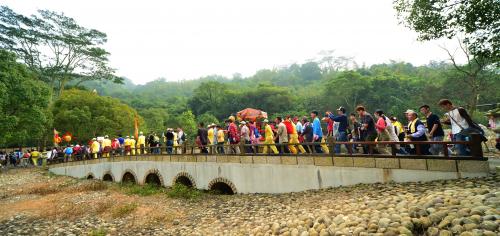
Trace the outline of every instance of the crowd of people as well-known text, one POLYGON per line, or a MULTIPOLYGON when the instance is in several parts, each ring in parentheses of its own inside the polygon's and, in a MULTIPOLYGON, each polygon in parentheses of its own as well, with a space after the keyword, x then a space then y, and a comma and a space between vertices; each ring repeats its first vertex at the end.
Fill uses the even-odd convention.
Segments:
MULTIPOLYGON (((473 121, 464 108, 454 106, 450 100, 444 99, 437 104, 445 111, 445 119, 441 120, 437 115, 432 112, 430 105, 422 105, 418 110, 425 118, 425 122, 420 119, 417 111, 409 109, 404 113, 408 123, 405 127, 395 116, 388 116, 381 110, 376 110, 371 114, 362 106, 356 107, 355 112, 347 114, 345 107, 339 107, 334 114, 328 110, 321 119, 317 111, 312 111, 309 116, 299 117, 295 116, 277 117, 273 122, 266 119, 261 122, 247 121, 243 120, 238 123, 233 116, 226 120, 224 129, 219 125, 213 124, 206 126, 200 122, 196 138, 196 142, 203 153, 208 153, 208 147, 217 147, 214 152, 221 153, 227 152, 234 153, 294 153, 330 153, 327 143, 331 140, 336 142, 332 150, 338 154, 342 152, 341 146, 345 146, 345 152, 354 153, 358 152, 366 154, 371 153, 388 154, 392 152, 392 147, 386 144, 376 144, 372 142, 389 141, 399 142, 406 141, 431 141, 438 142, 446 139, 442 124, 451 125, 450 141, 469 141, 470 134, 476 133, 484 137, 483 132, 479 125, 473 121), (225 143, 234 144, 243 144, 243 150, 239 150, 238 146, 224 148, 225 143), (323 133, 322 122, 327 122, 327 132, 323 133), (354 141, 363 141, 366 143, 360 145, 351 143, 354 141)), ((399 155, 417 154, 422 155, 438 155, 445 151, 443 144, 434 143, 424 144, 403 144, 394 145, 399 155)), ((462 144, 457 144, 446 151, 463 156, 470 155, 469 146, 462 144)))
MULTIPOLYGON (((337 154, 342 152, 359 153, 390 154, 394 146, 399 155, 417 154, 424 155, 438 155, 443 152, 445 147, 441 144, 409 144, 401 143, 391 146, 379 141, 444 141, 445 135, 442 124, 451 125, 450 141, 468 141, 471 133, 483 134, 481 128, 473 121, 464 108, 454 106, 451 101, 444 99, 437 104, 445 111, 445 119, 441 120, 438 116, 431 111, 431 106, 423 105, 418 109, 425 119, 425 123, 419 117, 417 111, 409 109, 404 113, 408 124, 404 126, 395 116, 388 116, 381 110, 375 110, 372 116, 364 106, 356 106, 355 112, 348 114, 343 106, 336 109, 336 115, 328 110, 322 118, 317 111, 312 111, 309 116, 299 117, 295 116, 277 117, 272 122, 267 119, 256 121, 236 120, 234 116, 230 116, 225 122, 224 126, 217 124, 206 125, 200 122, 196 136, 195 143, 201 153, 290 153, 294 154, 315 153, 330 153, 327 143, 331 140, 336 142, 332 150, 337 154), (326 132, 323 132, 322 122, 326 123, 326 132), (364 143, 352 143, 355 142, 364 141, 364 143)), ((179 153, 186 153, 186 146, 187 134, 180 128, 175 129, 169 128, 164 132, 158 134, 154 132, 146 136, 140 131, 137 139, 133 136, 121 136, 111 139, 107 136, 93 138, 89 143, 54 147, 42 152, 36 149, 32 149, 24 151, 18 150, 8 153, 0 152, 0 164, 5 165, 10 164, 14 166, 42 165, 46 163, 103 158, 118 155, 140 155, 149 153, 160 154, 164 150, 169 154, 179 153)), ((447 152, 463 156, 470 155, 469 146, 462 144, 456 144, 447 152)))

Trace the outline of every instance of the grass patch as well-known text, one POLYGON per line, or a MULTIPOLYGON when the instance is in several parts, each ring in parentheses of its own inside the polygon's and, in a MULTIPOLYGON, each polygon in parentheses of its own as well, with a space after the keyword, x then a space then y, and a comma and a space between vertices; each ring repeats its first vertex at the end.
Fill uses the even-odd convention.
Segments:
POLYGON ((176 183, 167 191, 167 196, 171 198, 178 198, 187 199, 191 200, 200 198, 202 196, 202 192, 193 188, 188 187, 184 185, 176 183))
POLYGON ((131 195, 148 196, 163 193, 165 192, 165 189, 160 186, 155 185, 151 184, 142 185, 132 184, 122 184, 121 189, 127 194, 131 195))
POLYGON ((89 236, 106 236, 107 234, 107 230, 103 228, 98 228, 100 229, 95 229, 89 232, 89 236))
POLYGON ((134 211, 135 211, 138 206, 136 203, 130 203, 125 205, 124 205, 113 210, 112 215, 115 218, 120 218, 128 215, 134 211))

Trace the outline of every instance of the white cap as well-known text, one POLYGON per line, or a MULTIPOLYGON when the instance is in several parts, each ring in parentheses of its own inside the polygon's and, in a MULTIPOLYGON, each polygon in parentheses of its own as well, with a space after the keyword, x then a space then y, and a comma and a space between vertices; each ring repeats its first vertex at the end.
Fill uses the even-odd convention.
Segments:
POLYGON ((405 112, 405 114, 414 113, 412 114, 416 114, 418 113, 413 110, 409 109, 405 112))

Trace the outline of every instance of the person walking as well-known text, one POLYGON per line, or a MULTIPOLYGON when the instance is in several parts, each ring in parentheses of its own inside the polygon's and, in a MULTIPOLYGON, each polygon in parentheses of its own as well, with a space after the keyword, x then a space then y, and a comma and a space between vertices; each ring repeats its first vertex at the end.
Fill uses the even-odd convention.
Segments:
POLYGON ((316 153, 323 153, 323 151, 321 147, 322 137, 323 139, 323 134, 320 119, 319 121, 318 114, 320 114, 316 111, 312 111, 310 114, 312 121, 313 119, 312 128, 313 137, 312 141, 314 144, 314 149, 316 153))
POLYGON ((207 129, 208 144, 211 146, 214 145, 216 140, 214 138, 214 124, 210 124, 212 125, 208 125, 207 127, 208 131, 207 129))
MULTIPOLYGON (((432 141, 443 141, 444 139, 444 131, 441 124, 439 117, 431 112, 429 106, 427 105, 422 105, 419 109, 421 113, 425 115, 426 117, 427 128, 432 141)), ((439 155, 440 152, 443 151, 443 145, 439 144, 431 144, 429 151, 432 155, 439 155)))
POLYGON ((263 152, 264 154, 268 154, 268 147, 274 154, 278 154, 279 153, 275 145, 274 136, 273 130, 269 124, 269 122, 266 118, 263 122, 263 123, 265 127, 265 139, 264 143, 265 145, 263 148, 263 152))
POLYGON ((296 128, 296 124, 294 124, 291 120, 290 116, 287 116, 284 121, 286 128, 287 126, 287 130, 289 137, 289 147, 290 151, 294 154, 298 154, 298 150, 302 154, 306 153, 305 148, 300 145, 299 136, 296 128))
MULTIPOLYGON (((376 140, 377 136, 377 132, 375 127, 375 123, 373 118, 371 114, 370 114, 366 111, 364 106, 359 106, 355 108, 357 113, 360 119, 361 125, 362 123, 361 130, 361 140, 368 142, 372 142, 376 140)), ((368 154, 369 152, 369 145, 363 145, 363 150, 364 154, 368 154)), ((378 152, 377 150, 373 150, 373 153, 377 154, 378 152)))
MULTIPOLYGON (((426 131, 424 124, 418 119, 417 114, 415 111, 411 110, 407 110, 405 113, 407 118, 409 122, 408 127, 408 131, 406 137, 408 140, 413 141, 428 141, 427 137, 425 134, 425 129, 426 131)), ((417 146, 419 146, 421 156, 422 155, 428 155, 432 154, 429 151, 430 145, 428 144, 415 144, 417 145, 410 144, 410 148, 409 153, 412 154, 418 154, 417 151, 417 146)))
POLYGON ((73 148, 72 146, 68 145, 67 146, 64 150, 64 162, 68 162, 72 160, 73 148))
POLYGON ((139 154, 145 154, 148 152, 145 149, 146 142, 146 138, 143 133, 142 130, 139 134, 137 142, 137 145, 139 154))
MULTIPOLYGON (((386 116, 382 110, 378 110, 374 113, 378 120, 376 124, 377 131, 379 131, 379 139, 382 135, 383 137, 384 138, 377 140, 380 141, 390 141, 397 142, 400 140, 399 139, 395 132, 395 129, 390 119, 386 116), (383 128, 383 130, 380 129, 383 128)), ((406 152, 405 151, 401 149, 399 144, 395 144, 395 149, 399 151, 400 154, 406 154, 406 152)), ((384 150, 386 154, 392 153, 388 150, 384 150)), ((383 148, 385 148, 385 145, 383 145, 383 148)), ((381 151, 380 148, 379 151, 381 151)))
POLYGON ((405 130, 401 122, 398 121, 397 117, 393 116, 392 115, 390 119, 393 124, 395 132, 398 137, 399 142, 400 141, 404 141, 405 134, 405 130))
POLYGON ((216 125, 216 129, 217 131, 216 135, 217 139, 217 153, 223 154, 225 153, 224 149, 225 139, 225 135, 224 131, 220 125, 216 125))
POLYGON ((32 149, 31 156, 32 161, 34 166, 38 166, 39 165, 38 161, 40 156, 40 152, 37 151, 37 149, 32 149))
MULTIPOLYGON (((240 124, 241 124, 240 133, 241 137, 241 141, 243 141, 245 145, 251 145, 251 137, 250 139, 251 132, 247 122, 245 121, 241 121, 240 124)), ((253 150, 251 146, 245 146, 244 150, 245 148, 246 153, 253 153, 253 150)))
POLYGON ((174 136, 173 129, 169 128, 168 128, 165 134, 166 140, 166 150, 168 154, 172 154, 173 152, 174 140, 174 136))
POLYGON ((280 148, 279 149, 280 153, 290 153, 290 149, 289 151, 287 144, 288 144, 288 133, 285 125, 282 118, 278 116, 275 120, 277 127, 277 136, 276 138, 279 144, 280 144, 280 148))
POLYGON ((120 148, 120 144, 117 138, 115 138, 114 140, 113 138, 112 144, 112 148, 113 156, 120 154, 121 156, 120 148))
POLYGON ((197 133, 196 141, 200 149, 201 153, 208 153, 207 147, 208 139, 208 133, 206 128, 204 128, 204 123, 200 121, 199 126, 197 133))
MULTIPOLYGON (((336 141, 343 142, 347 142, 348 140, 347 134, 348 122, 347 116, 345 114, 346 111, 344 107, 340 106, 337 110, 337 115, 332 114, 331 112, 327 112, 327 114, 330 120, 336 122, 334 123, 338 123, 337 135, 336 136, 336 141)), ((341 145, 339 144, 335 144, 334 151, 338 155, 341 151, 341 145)), ((348 145, 344 144, 346 148, 347 149, 348 149, 348 145)))
POLYGON ((110 153, 112 149, 111 144, 112 144, 110 139, 108 135, 105 135, 105 136, 102 142, 103 150, 102 149, 103 155, 104 158, 109 157, 109 153, 110 153))
MULTIPOLYGON (((474 132, 481 132, 481 128, 473 122, 471 118, 465 109, 461 107, 455 107, 450 100, 446 99, 441 99, 437 104, 446 112, 445 114, 447 118, 441 123, 451 125, 453 138, 452 136, 453 141, 468 141, 468 137, 467 133, 474 132)), ((455 144, 455 148, 458 153, 457 154, 461 156, 465 156, 470 155, 470 151, 465 144, 455 144)))
MULTIPOLYGON (((351 129, 350 138, 353 142, 357 142, 361 141, 361 130, 362 124, 357 120, 356 115, 355 113, 351 113, 349 117, 349 118, 351 125, 351 129)), ((358 144, 353 144, 352 147, 352 152, 354 153, 358 152, 357 147, 358 149, 358 144)))
POLYGON ((228 125, 227 129, 228 135, 228 140, 230 145, 231 145, 229 149, 231 154, 237 154, 239 149, 240 148, 236 145, 240 143, 240 133, 238 132, 238 128, 236 124, 235 123, 235 118, 234 116, 230 116, 228 119, 229 124, 228 125))
POLYGON ((100 150, 100 145, 96 138, 93 138, 92 141, 91 146, 91 150, 92 156, 95 160, 96 159, 98 158, 99 148, 100 150))

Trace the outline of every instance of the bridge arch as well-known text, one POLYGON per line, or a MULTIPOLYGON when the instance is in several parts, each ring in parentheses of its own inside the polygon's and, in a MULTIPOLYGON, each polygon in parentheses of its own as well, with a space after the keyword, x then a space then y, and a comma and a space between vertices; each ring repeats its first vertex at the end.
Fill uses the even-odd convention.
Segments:
POLYGON ((86 176, 85 178, 90 180, 91 179, 95 179, 95 175, 91 172, 89 172, 86 176))
POLYGON ((137 176, 134 171, 130 169, 126 169, 122 174, 121 183, 132 183, 136 184, 138 183, 138 179, 137 176))
POLYGON ((103 175, 102 180, 105 181, 114 182, 115 180, 115 178, 111 171, 106 171, 103 175))
POLYGON ((163 177, 158 169, 151 169, 147 171, 144 176, 143 181, 144 184, 151 184, 159 186, 164 186, 164 182, 163 177))
POLYGON ((225 194, 230 195, 235 194, 237 193, 237 189, 235 185, 229 180, 225 178, 222 177, 218 177, 209 182, 208 187, 209 190, 218 192, 221 194, 225 194))
POLYGON ((184 185, 188 187, 196 188, 196 183, 194 179, 189 173, 185 172, 179 172, 174 178, 171 185, 180 184, 184 185))

